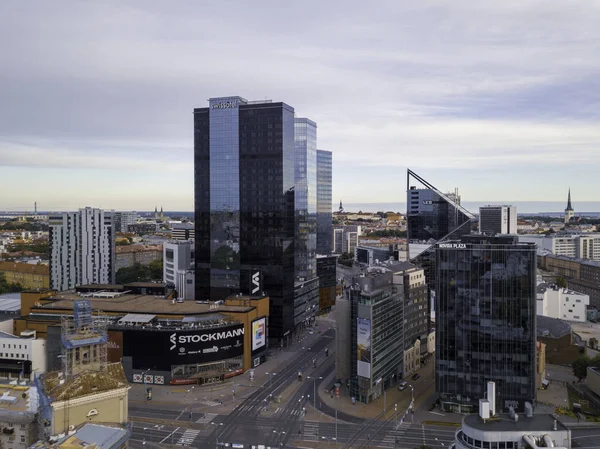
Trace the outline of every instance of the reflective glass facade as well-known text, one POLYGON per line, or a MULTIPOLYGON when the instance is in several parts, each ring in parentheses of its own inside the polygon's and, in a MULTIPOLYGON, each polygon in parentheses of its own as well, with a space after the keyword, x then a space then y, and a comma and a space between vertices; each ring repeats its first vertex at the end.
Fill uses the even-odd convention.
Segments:
POLYGON ((317 150, 317 254, 328 255, 332 252, 332 237, 333 233, 332 220, 332 152, 323 150, 317 150))
POLYGON ((307 281, 316 277, 316 266, 317 224, 316 219, 317 205, 317 126, 315 122, 305 118, 295 118, 295 178, 296 246, 296 280, 301 281, 307 281))
POLYGON ((436 391, 439 395, 444 410, 466 412, 477 410, 479 399, 484 397, 488 380, 496 382, 498 410, 508 411, 509 405, 523 411, 524 402, 535 400, 536 328, 535 320, 536 312, 536 249, 533 244, 519 243, 515 236, 488 237, 474 235, 438 244, 435 251, 437 268, 436 285, 437 302, 436 311, 436 391))
POLYGON ((294 175, 294 109, 284 103, 261 102, 249 103, 239 96, 209 99, 209 108, 194 109, 194 140, 196 279, 196 299, 220 300, 231 294, 248 291, 249 285, 249 272, 260 270, 264 292, 271 300, 269 327, 269 338, 276 339, 293 330, 294 308, 294 234, 295 230, 294 175))

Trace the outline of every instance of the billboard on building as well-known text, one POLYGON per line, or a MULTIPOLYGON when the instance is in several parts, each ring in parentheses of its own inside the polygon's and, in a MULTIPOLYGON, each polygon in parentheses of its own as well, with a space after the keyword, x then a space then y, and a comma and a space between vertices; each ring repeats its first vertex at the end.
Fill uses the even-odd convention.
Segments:
POLYGON ((107 352, 107 356, 108 362, 121 362, 123 355, 123 332, 114 330, 109 330, 108 333, 107 352))
POLYGON ((266 318, 263 317, 252 322, 252 351, 255 351, 259 349, 264 347, 266 343, 266 318))
POLYGON ((369 319, 359 317, 357 320, 357 364, 358 376, 369 378, 371 377, 371 325, 369 319))
POLYGON ((243 356, 244 348, 244 326, 240 322, 224 327, 190 330, 130 330, 124 331, 124 356, 131 356, 133 368, 143 367, 161 370, 170 370, 172 365, 199 364, 223 360, 243 356))

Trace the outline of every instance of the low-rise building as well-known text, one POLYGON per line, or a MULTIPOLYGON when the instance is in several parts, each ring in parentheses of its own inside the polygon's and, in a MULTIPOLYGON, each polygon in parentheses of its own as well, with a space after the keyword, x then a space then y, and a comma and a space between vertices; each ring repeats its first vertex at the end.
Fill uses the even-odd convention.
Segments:
POLYGON ((574 321, 585 322, 587 318, 587 310, 590 300, 588 295, 544 283, 540 283, 537 287, 537 314, 553 318, 557 318, 569 321, 574 321))
POLYGON ((592 367, 588 367, 587 370, 586 384, 589 389, 594 393, 600 397, 600 368, 592 367))
POLYGON ((152 262, 158 260, 162 260, 163 254, 163 249, 162 245, 132 244, 134 245, 118 246, 116 248, 116 269, 133 266, 134 264, 148 265, 152 262))
POLYGON ((19 383, 13 381, 9 383, 0 383, 0 448, 25 449, 37 441, 39 435, 38 430, 38 392, 36 387, 28 385, 24 382, 19 383))
POLYGON ((569 365, 578 358, 583 350, 583 346, 576 345, 571 325, 565 321, 558 319, 537 315, 536 319, 537 341, 546 345, 545 351, 547 363, 559 365, 569 365))
POLYGON ((111 423, 94 424, 86 423, 69 432, 67 435, 59 439, 53 438, 54 441, 47 442, 40 440, 28 449, 123 449, 128 447, 127 443, 130 436, 130 431, 128 427, 111 423))
POLYGON ((0 331, 0 382, 4 381, 25 380, 32 381, 35 374, 43 374, 46 370, 46 340, 42 339, 36 339, 36 331, 26 331, 22 332, 20 337, 4 332, 0 331))
POLYGON ((0 261, 0 274, 4 275, 6 282, 11 283, 18 283, 25 289, 49 288, 50 278, 49 269, 48 265, 42 264, 34 264, 6 261, 0 261))

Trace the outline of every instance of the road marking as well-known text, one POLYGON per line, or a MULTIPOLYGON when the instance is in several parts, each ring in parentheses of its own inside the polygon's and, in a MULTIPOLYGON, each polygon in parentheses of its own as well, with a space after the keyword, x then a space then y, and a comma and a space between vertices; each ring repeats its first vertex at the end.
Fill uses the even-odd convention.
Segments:
POLYGON ((207 424, 213 421, 216 416, 217 418, 218 414, 210 413, 205 413, 204 416, 203 416, 196 421, 196 423, 203 424, 207 424))
POLYGON ((441 416, 445 416, 444 414, 437 412, 430 411, 429 413, 430 413, 441 416))
POLYGON ((181 437, 176 445, 181 446, 190 446, 194 441, 200 432, 199 430, 187 429, 181 437))
POLYGON ((159 444, 161 444, 165 441, 170 437, 172 437, 180 428, 181 427, 177 427, 177 428, 167 435, 159 444))

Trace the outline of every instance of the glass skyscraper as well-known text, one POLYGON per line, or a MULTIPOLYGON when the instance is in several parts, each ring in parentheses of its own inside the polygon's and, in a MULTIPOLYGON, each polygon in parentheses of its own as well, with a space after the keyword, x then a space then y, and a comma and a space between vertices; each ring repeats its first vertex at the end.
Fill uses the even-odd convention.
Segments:
POLYGON ((316 278, 317 222, 317 127, 316 123, 306 118, 295 118, 295 192, 296 226, 296 238, 295 242, 296 250, 295 256, 296 260, 296 280, 301 282, 316 278))
POLYGON ((196 277, 196 299, 216 301, 233 294, 250 292, 250 274, 260 270, 263 292, 270 297, 269 339, 280 339, 294 330, 295 207, 294 190, 294 109, 285 103, 261 102, 249 102, 241 97, 234 96, 209 99, 209 108, 194 109, 194 149, 196 277))
POLYGON ((329 255, 332 251, 332 236, 333 232, 332 221, 332 152, 323 150, 317 150, 317 253, 323 255, 329 255))
POLYGON ((484 398, 487 382, 492 380, 496 383, 498 408, 505 411, 511 406, 518 410, 523 410, 525 401, 532 402, 535 398, 536 350, 536 248, 534 244, 519 243, 516 236, 487 237, 480 235, 472 235, 437 244, 435 251, 437 276, 436 281, 437 304, 436 311, 436 391, 439 395, 442 406, 445 411, 470 412, 477 409, 479 399, 484 398))

